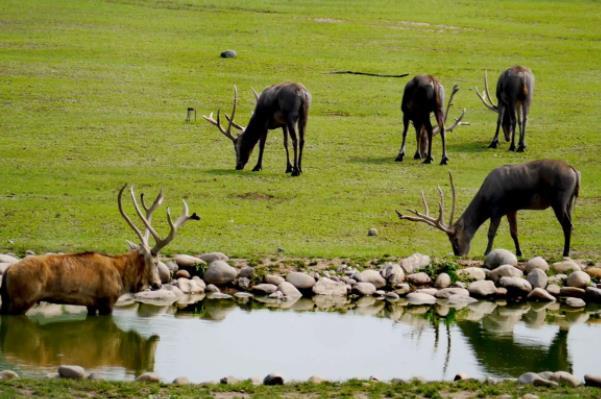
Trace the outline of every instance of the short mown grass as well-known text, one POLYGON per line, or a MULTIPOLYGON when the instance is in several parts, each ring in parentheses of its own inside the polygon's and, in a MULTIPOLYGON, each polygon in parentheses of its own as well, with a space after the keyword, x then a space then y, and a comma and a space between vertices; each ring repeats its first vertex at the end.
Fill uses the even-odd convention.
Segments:
MULTIPOLYGON (((601 101, 601 3, 592 1, 370 1, 285 2, 267 1, 136 0, 116 1, 4 0, 0 4, 0 252, 95 250, 119 253, 133 236, 116 211, 117 189, 126 181, 152 196, 162 186, 168 204, 178 212, 183 197, 204 220, 186 225, 166 252, 195 252, 219 250, 235 256, 255 257, 277 253, 279 247, 286 255, 313 257, 361 257, 402 256, 418 251, 441 257, 452 253, 445 235, 424 226, 397 220, 393 210, 419 206, 419 190, 434 199, 436 185, 448 186, 447 171, 453 172, 458 189, 459 208, 465 207, 488 172, 496 166, 541 158, 563 158, 582 171, 582 188, 574 216, 573 255, 597 259, 601 250, 601 177, 599 120, 601 101), (199 115, 231 107, 232 85, 237 84, 240 92, 239 121, 245 125, 254 102, 251 90, 288 80, 303 82, 313 95, 301 178, 286 176, 281 131, 270 132, 262 172, 252 173, 256 151, 245 171, 235 171, 233 147, 199 115), (465 107, 471 126, 454 131, 448 139, 450 166, 424 165, 409 158, 401 164, 392 162, 400 145, 400 99, 406 79, 379 78, 327 74, 342 69, 386 73, 430 73, 439 77, 448 91, 455 82, 462 87, 455 100, 455 112, 465 107), (501 70, 517 63, 531 67, 537 79, 527 136, 527 153, 509 153, 505 142, 497 151, 486 148, 494 130, 495 116, 483 107, 470 88, 480 86, 485 68, 489 71, 492 86, 501 70), (194 123, 183 123, 188 106, 196 107, 200 118, 194 123), (220 59, 219 52, 230 47, 238 51, 237 59, 220 59), (379 229, 378 237, 367 237, 370 226, 379 229)), ((551 210, 519 213, 519 227, 524 254, 559 258, 564 238, 551 210)), ((476 236, 471 255, 482 255, 486 235, 484 227, 476 236)), ((513 248, 504 221, 495 244, 513 248)), ((442 151, 438 138, 433 149, 437 163, 442 151)), ((409 134, 409 155, 414 151, 414 134, 409 134)), ((154 222, 165 228, 164 219, 159 215, 154 222)))

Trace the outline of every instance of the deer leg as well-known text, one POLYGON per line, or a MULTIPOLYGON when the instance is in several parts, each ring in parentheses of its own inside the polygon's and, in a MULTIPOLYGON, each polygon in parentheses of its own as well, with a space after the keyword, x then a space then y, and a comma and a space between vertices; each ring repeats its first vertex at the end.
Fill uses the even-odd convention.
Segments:
POLYGON ((433 161, 432 154, 432 145, 433 131, 432 126, 429 120, 430 119, 426 119, 425 124, 424 123, 427 132, 428 142, 428 152, 426 158, 422 163, 429 164, 433 161))
POLYGON ((525 140, 526 128, 528 109, 528 104, 523 103, 521 107, 521 111, 520 132, 520 137, 517 152, 523 152, 526 148, 525 140))
POLYGON ((510 143, 509 151, 514 151, 516 150, 515 143, 515 139, 516 117, 515 106, 511 104, 509 104, 507 112, 508 112, 510 123, 511 145, 510 143))
POLYGON ((298 165, 298 169, 299 173, 302 173, 302 160, 304 144, 305 126, 305 122, 304 124, 301 118, 298 125, 299 129, 299 152, 298 165))
POLYGON ((291 176, 300 176, 300 171, 298 167, 298 143, 294 123, 295 122, 289 121, 287 125, 288 130, 292 141, 293 147, 293 164, 291 176))
MULTIPOLYGON (((442 110, 434 112, 439 129, 442 142, 442 156, 441 160, 440 165, 445 165, 448 163, 448 159, 446 147, 446 140, 444 122, 444 115, 442 111, 442 110)), ((431 136, 430 139, 431 141, 431 136)))
POLYGON ((501 125, 502 121, 504 117, 505 109, 503 105, 499 103, 498 116, 495 134, 492 141, 489 145, 488 148, 497 148, 498 142, 498 138, 501 125))
POLYGON ((283 134, 283 144, 285 149, 286 155, 286 168, 285 173, 289 173, 292 172, 292 166, 290 162, 289 152, 288 145, 288 132, 286 126, 282 126, 283 134))
POLYGON ((92 316, 96 315, 97 309, 95 306, 87 306, 87 314, 88 316, 92 316))
POLYGON ((564 235, 564 243, 563 256, 565 257, 569 256, 570 248, 571 234, 573 225, 572 225, 570 212, 568 206, 569 202, 563 201, 565 203, 557 204, 552 206, 556 216, 562 227, 564 235))
POLYGON ((407 132, 409 124, 409 120, 407 116, 403 115, 403 126, 402 139, 402 143, 398 154, 396 158, 395 157, 395 161, 400 162, 402 161, 405 153, 406 139, 407 132))
POLYGON ((414 160, 418 160, 424 157, 425 157, 426 150, 423 145, 427 146, 426 140, 427 140, 425 131, 423 127, 423 126, 419 128, 414 126, 415 130, 416 138, 416 151, 413 158, 414 160))
POLYGON ((507 219, 509 223, 510 230, 510 234, 514 242, 515 247, 517 256, 521 258, 522 254, 518 239, 517 222, 517 212, 511 212, 507 214, 507 219))
POLYGON ((254 171, 258 171, 262 170, 262 161, 265 144, 266 142, 267 132, 261 136, 259 140, 259 154, 258 158, 257 163, 253 169, 251 170, 254 171))
POLYGON ((497 230, 500 223, 501 218, 496 216, 492 217, 491 216, 491 220, 488 232, 488 242, 485 254, 486 255, 492 250, 494 239, 496 235, 497 230))

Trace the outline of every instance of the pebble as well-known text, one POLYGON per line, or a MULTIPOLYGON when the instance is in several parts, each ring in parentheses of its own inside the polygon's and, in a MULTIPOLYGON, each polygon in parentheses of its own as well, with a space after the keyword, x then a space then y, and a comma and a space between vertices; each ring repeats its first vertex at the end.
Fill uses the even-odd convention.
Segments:
POLYGON ((287 300, 296 300, 302 297, 302 293, 293 285, 286 281, 282 281, 278 286, 278 288, 283 294, 287 300))
POLYGON ((523 277, 523 272, 517 268, 511 265, 502 265, 490 271, 488 278, 497 284, 502 277, 519 277, 519 278, 523 277))
POLYGON ((480 297, 484 297, 494 295, 497 291, 495 286, 493 282, 489 280, 481 280, 479 281, 475 281, 469 284, 468 289, 469 293, 474 296, 480 297))
POLYGON ((585 269, 585 271, 591 278, 600 279, 601 279, 601 267, 592 266, 594 267, 589 267, 585 269))
POLYGON ((378 230, 376 228, 372 227, 373 228, 369 228, 368 231, 367 235, 370 237, 373 237, 378 235, 378 230))
POLYGON ((563 297, 563 296, 568 297, 584 298, 586 292, 585 290, 581 288, 571 287, 562 287, 561 286, 559 295, 563 297))
POLYGON ((292 271, 287 274, 286 280, 298 289, 311 289, 315 285, 316 281, 313 277, 304 272, 292 271))
POLYGON ((238 276, 240 278, 245 278, 252 279, 255 273, 255 271, 254 267, 249 266, 245 266, 239 271, 238 276))
POLYGON ((199 265, 206 265, 207 263, 201 259, 190 255, 184 254, 179 254, 175 255, 174 260, 179 267, 191 267, 199 265))
POLYGON ((587 301, 598 303, 601 303, 601 289, 596 287, 587 287, 585 292, 585 296, 587 299, 587 301))
POLYGON ((402 284, 405 279, 405 275, 404 271, 400 265, 395 263, 385 263, 381 269, 381 274, 386 280, 388 284, 391 288, 396 288, 402 284))
POLYGON ((12 370, 4 370, 0 371, 0 381, 5 381, 19 378, 19 375, 15 372, 12 370))
POLYGON ((539 256, 536 257, 531 259, 526 263, 525 270, 526 273, 530 273, 532 270, 537 269, 541 270, 545 272, 549 269, 549 265, 545 259, 539 256))
POLYGON ((408 301, 410 305, 431 305, 436 303, 436 299, 434 296, 424 293, 412 292, 414 293, 409 293, 407 296, 408 301))
POLYGON ((591 277, 586 273, 582 271, 575 271, 568 275, 567 285, 571 287, 581 288, 585 288, 589 285, 591 281, 591 277))
POLYGON ((323 295, 346 296, 347 294, 347 288, 345 282, 338 282, 330 279, 326 277, 321 277, 312 288, 313 292, 318 295, 323 295))
POLYGON ((401 260, 400 265, 404 269, 405 273, 413 273, 431 264, 431 259, 429 256, 418 253, 415 253, 410 256, 401 260))
POLYGON ((73 379, 85 379, 88 375, 84 368, 80 366, 74 365, 61 365, 58 369, 58 374, 60 378, 73 379))
POLYGON ((532 290, 527 296, 527 298, 533 300, 537 300, 553 302, 555 301, 555 297, 545 290, 543 288, 537 287, 532 290))
POLYGON ((362 295, 367 296, 372 295, 376 292, 376 287, 372 284, 368 282, 357 282, 353 287, 353 291, 357 292, 362 295))
POLYGON ((220 55, 221 58, 234 58, 237 56, 237 52, 236 51, 232 49, 228 49, 221 52, 220 55))
POLYGON ((553 263, 552 268, 555 272, 560 273, 569 273, 573 271, 577 271, 581 270, 580 266, 577 263, 570 259, 565 259, 564 261, 553 263))
POLYGON ((190 273, 186 270, 184 269, 180 269, 175 273, 175 277, 176 279, 183 278, 190 279, 191 277, 190 273))
POLYGON ((575 308, 581 308, 586 306, 586 305, 585 301, 580 298, 571 297, 567 297, 565 300, 565 304, 570 307, 575 308))
POLYGON ((443 299, 446 299, 453 295, 460 295, 469 296, 469 292, 467 289, 455 287, 448 287, 450 288, 445 288, 437 291, 434 295, 435 297, 443 299))
POLYGON ((527 276, 527 280, 529 281, 533 288, 544 288, 546 287, 548 283, 548 279, 547 275, 543 270, 539 268, 535 268, 529 272, 527 276))
POLYGON ((261 283, 254 286, 253 286, 252 290, 257 293, 264 295, 268 295, 273 293, 279 289, 276 285, 272 284, 265 283, 261 283))
POLYGON ((416 272, 418 273, 414 273, 407 275, 406 279, 410 284, 417 285, 426 285, 431 283, 431 278, 426 273, 422 272, 416 272))
POLYGON ((155 373, 149 372, 145 372, 136 378, 136 381, 145 382, 160 382, 160 380, 159 376, 155 373))
POLYGON ((360 282, 367 282, 372 284, 378 289, 382 288, 386 286, 386 281, 379 272, 375 270, 368 269, 358 273, 357 280, 360 282))
POLYGON ((557 371, 551 374, 549 379, 557 382, 561 385, 567 385, 572 387, 576 387, 582 384, 582 383, 577 377, 570 373, 565 371, 557 371))
POLYGON ((223 285, 231 283, 238 275, 238 271, 224 261, 217 260, 212 262, 204 273, 203 277, 204 281, 208 284, 223 285))
POLYGON ((177 385, 186 385, 190 384, 190 382, 188 378, 184 376, 179 376, 181 377, 176 377, 172 382, 172 384, 177 385))
POLYGON ((559 285, 555 284, 550 284, 546 287, 546 291, 555 296, 559 296, 561 291, 561 287, 559 285))
POLYGON ((437 277, 434 284, 436 288, 440 289, 444 289, 448 288, 451 284, 451 280, 450 276, 446 273, 442 273, 437 276, 437 277))
POLYGON ((507 276, 500 279, 499 283, 502 287, 506 288, 511 292, 515 292, 519 294, 525 294, 529 293, 532 289, 532 285, 525 279, 518 277, 507 277, 507 276))
POLYGON ((275 274, 267 274, 264 279, 264 282, 269 284, 273 284, 277 286, 281 283, 284 282, 285 282, 285 280, 282 276, 275 274))
POLYGON ((271 373, 273 374, 269 374, 264 378, 263 383, 265 385, 283 385, 284 381, 283 377, 277 374, 271 373))
POLYGON ((457 275, 461 278, 468 281, 476 281, 485 280, 486 276, 484 269, 477 267, 467 267, 457 271, 457 275))

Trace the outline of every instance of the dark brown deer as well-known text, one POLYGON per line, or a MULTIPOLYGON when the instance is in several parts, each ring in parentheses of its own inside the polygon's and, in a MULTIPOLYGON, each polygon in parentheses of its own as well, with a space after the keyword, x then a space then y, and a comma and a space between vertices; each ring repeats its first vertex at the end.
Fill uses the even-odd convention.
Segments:
POLYGON ((440 165, 447 164, 448 160, 446 146, 443 105, 444 101, 444 88, 436 78, 430 75, 417 75, 406 84, 402 100, 401 109, 403 113, 403 124, 402 143, 398 154, 395 160, 399 162, 403 160, 405 153, 406 137, 410 120, 413 124, 416 132, 417 148, 414 159, 420 159, 420 136, 423 128, 426 132, 428 141, 427 143, 428 151, 423 163, 431 163, 433 159, 431 151, 432 147, 433 128, 430 119, 430 114, 434 113, 437 125, 442 139, 443 153, 440 165))
POLYGON ((140 197, 145 213, 141 211, 132 186, 130 192, 135 210, 145 227, 145 234, 141 232, 123 210, 122 195, 126 187, 125 184, 120 190, 118 196, 118 207, 121 214, 140 240, 140 245, 126 254, 115 256, 110 256, 94 252, 71 254, 30 256, 10 266, 4 274, 0 291, 2 302, 0 314, 22 314, 39 301, 86 306, 89 314, 110 314, 116 301, 123 293, 140 291, 149 285, 154 289, 160 288, 161 284, 158 273, 158 252, 173 240, 178 229, 189 220, 200 220, 196 213, 189 215, 188 204, 183 200, 184 207, 183 214, 173 223, 169 208, 166 216, 171 230, 165 238, 161 238, 151 224, 152 214, 163 201, 163 196, 161 192, 148 208, 144 202, 143 193, 140 197), (151 248, 148 241, 151 234, 156 244, 151 248))
POLYGON ((507 165, 494 169, 485 179, 479 190, 459 219, 453 223, 456 199, 455 189, 451 174, 449 174, 452 196, 451 214, 447 225, 444 220, 444 198, 442 188, 438 187, 440 197, 438 218, 430 216, 428 206, 422 190, 422 199, 426 213, 421 213, 416 210, 408 210, 414 215, 404 215, 397 211, 399 219, 425 223, 447 233, 455 255, 463 256, 468 254, 471 240, 478 229, 487 219, 491 220, 488 235, 488 243, 485 254, 491 251, 498 226, 502 217, 506 215, 510 226, 510 232, 518 256, 522 255, 518 240, 517 225, 517 211, 524 209, 541 210, 552 207, 564 233, 564 243, 563 256, 569 256, 570 242, 572 227, 571 210, 579 191, 580 181, 580 174, 576 169, 562 161, 554 160, 539 160, 517 165, 507 165))
POLYGON ((496 91, 497 104, 493 103, 490 96, 486 70, 484 77, 484 91, 481 95, 476 87, 476 93, 484 105, 492 111, 498 114, 495 135, 488 148, 496 148, 498 144, 499 129, 502 127, 506 142, 511 139, 510 151, 523 152, 526 148, 525 137, 528 114, 532 98, 534 87, 534 76, 528 68, 521 66, 514 66, 502 72, 498 79, 496 91), (519 140, 517 149, 515 145, 515 133, 516 121, 519 126, 519 140))
POLYGON ((282 83, 268 87, 259 94, 255 93, 257 99, 255 109, 247 127, 241 126, 234 121, 237 103, 237 89, 234 85, 234 98, 231 116, 225 115, 229 125, 224 130, 220 120, 220 111, 217 112, 217 119, 215 120, 212 113, 208 116, 202 116, 205 120, 217 127, 221 133, 231 140, 234 146, 236 157, 236 170, 242 170, 245 166, 255 145, 259 142, 259 157, 253 171, 260 171, 262 167, 262 161, 268 130, 282 128, 283 132, 283 141, 286 152, 286 173, 291 173, 293 177, 300 175, 302 171, 302 160, 305 132, 311 98, 310 94, 302 84, 296 83, 282 83), (288 134, 292 141, 294 155, 293 164, 291 164, 288 146, 288 134), (235 136, 231 133, 232 126, 242 132, 235 136), (298 139, 296 126, 298 124, 298 139))

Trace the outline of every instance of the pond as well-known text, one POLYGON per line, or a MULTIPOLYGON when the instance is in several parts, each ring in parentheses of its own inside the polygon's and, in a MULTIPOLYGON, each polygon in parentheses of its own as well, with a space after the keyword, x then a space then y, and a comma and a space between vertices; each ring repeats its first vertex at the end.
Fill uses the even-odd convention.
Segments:
POLYGON ((601 333, 601 308, 574 311, 552 304, 529 304, 513 305, 482 301, 457 310, 440 304, 433 307, 411 307, 402 301, 392 303, 366 297, 351 303, 344 298, 333 302, 318 298, 312 300, 304 298, 283 308, 253 301, 242 304, 229 300, 205 300, 179 309, 174 306, 160 307, 137 303, 116 309, 113 316, 87 318, 81 308, 53 305, 43 305, 26 316, 3 316, 0 320, 0 368, 10 368, 29 376, 42 376, 55 371, 60 364, 78 364, 106 379, 130 380, 145 371, 155 371, 165 382, 182 375, 194 382, 218 381, 223 376, 242 378, 262 377, 271 372, 278 372, 287 380, 304 380, 313 375, 330 380, 375 377, 382 380, 417 377, 429 380, 448 380, 461 371, 472 377, 516 377, 525 371, 567 370, 582 378, 585 373, 601 374, 601 348, 596 342, 601 333))

